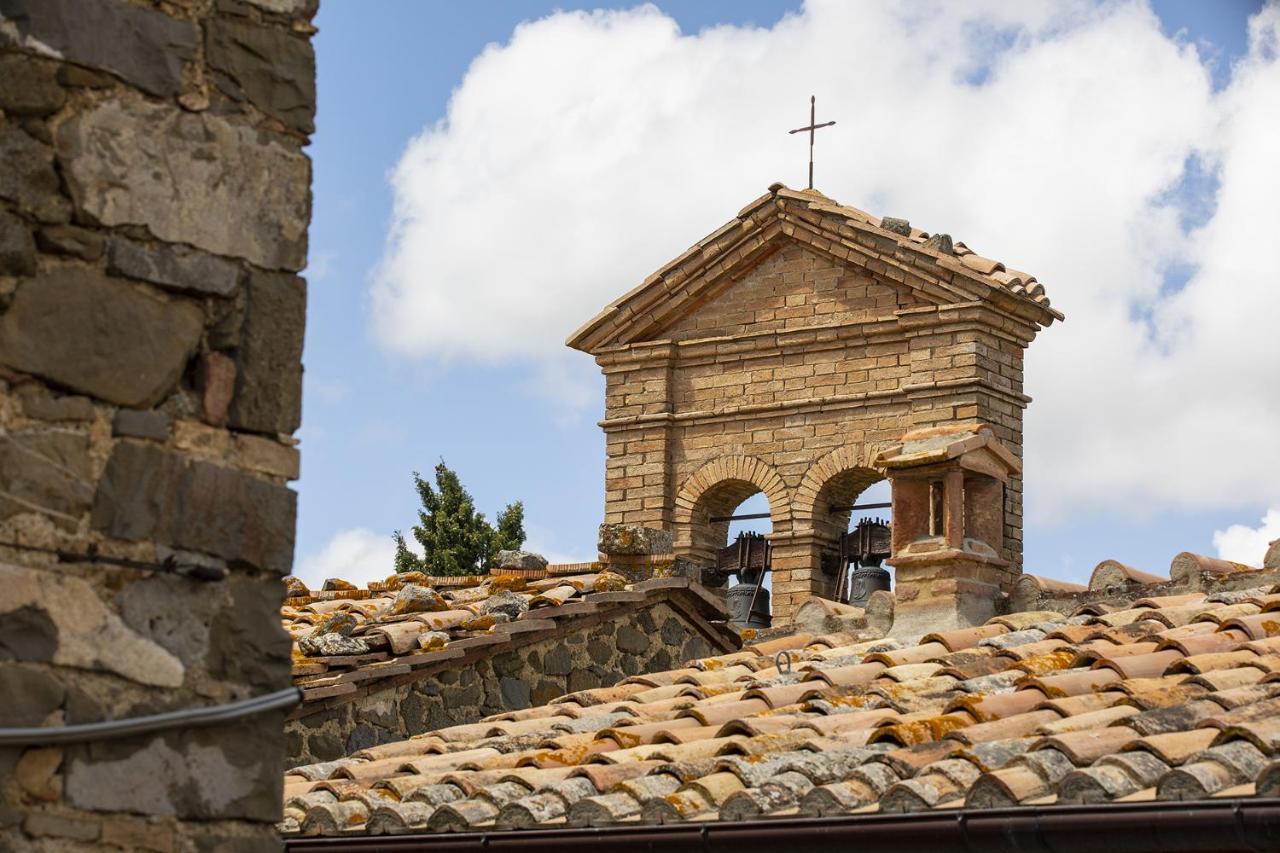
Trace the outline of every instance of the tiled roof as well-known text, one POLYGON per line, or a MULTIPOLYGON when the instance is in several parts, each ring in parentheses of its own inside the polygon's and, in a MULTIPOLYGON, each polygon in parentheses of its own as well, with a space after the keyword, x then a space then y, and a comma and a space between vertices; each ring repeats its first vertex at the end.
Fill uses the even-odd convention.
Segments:
POLYGON ((319 591, 308 590, 298 578, 288 578, 288 596, 281 611, 285 629, 294 637, 293 662, 294 684, 303 689, 304 705, 294 714, 309 713, 315 701, 339 702, 384 679, 431 671, 476 649, 499 651, 514 642, 534 642, 581 618, 666 600, 685 613, 720 650, 736 648, 739 643, 730 629, 707 620, 724 619, 722 601, 685 577, 659 577, 633 584, 598 563, 576 563, 526 570, 497 570, 501 574, 458 577, 429 577, 417 572, 394 576, 363 589, 333 578, 319 591))
POLYGON ((1075 615, 1043 610, 998 617, 981 627, 931 634, 909 645, 895 640, 855 641, 848 635, 793 635, 602 688, 568 695, 552 703, 367 749, 339 761, 296 768, 285 777, 285 832, 325 835, 444 832, 952 810, 1056 804, 1242 797, 1280 794, 1280 620, 1280 587, 1267 586, 1213 593, 1197 592, 1142 598, 1119 610, 1086 605, 1075 615))
MULTIPOLYGON (((743 208, 737 216, 647 278, 638 286, 610 304, 567 339, 569 346, 589 352, 618 338, 629 340, 663 326, 682 311, 681 305, 699 305, 696 281, 715 278, 757 254, 776 233, 795 234, 798 228, 826 250, 850 258, 854 252, 877 260, 882 266, 904 264, 919 274, 921 264, 937 264, 953 282, 977 283, 979 292, 1013 294, 1043 326, 1065 316, 1052 306, 1043 286, 1034 275, 1008 267, 1000 261, 982 256, 947 234, 933 234, 911 226, 905 219, 878 217, 836 202, 814 189, 794 191, 777 182, 767 192, 743 208)), ((902 281, 901 271, 890 275, 902 281)), ((953 300, 958 293, 951 287, 953 300)))

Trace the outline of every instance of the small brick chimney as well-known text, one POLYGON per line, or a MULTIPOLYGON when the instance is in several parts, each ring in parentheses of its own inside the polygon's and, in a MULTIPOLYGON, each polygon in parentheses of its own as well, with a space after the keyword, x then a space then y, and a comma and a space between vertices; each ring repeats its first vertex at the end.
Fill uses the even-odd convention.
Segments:
POLYGON ((892 555, 889 561, 896 573, 894 636, 915 636, 933 631, 980 625, 996 614, 999 600, 1008 593, 1020 572, 1000 556, 1004 551, 1004 503, 1009 478, 1021 472, 1020 460, 997 440, 989 425, 965 423, 908 432, 898 445, 884 450, 876 460, 886 471, 892 487, 892 555))

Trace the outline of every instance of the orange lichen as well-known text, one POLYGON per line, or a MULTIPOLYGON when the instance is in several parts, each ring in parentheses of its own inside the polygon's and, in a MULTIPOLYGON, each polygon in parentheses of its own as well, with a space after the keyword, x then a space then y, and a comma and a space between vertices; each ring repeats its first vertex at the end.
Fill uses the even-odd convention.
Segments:
POLYGON ((425 651, 429 651, 442 649, 447 645, 447 641, 443 637, 438 635, 434 635, 426 638, 425 642, 420 642, 420 648, 425 651))
POLYGON ((609 729, 601 733, 600 737, 613 739, 621 748, 630 748, 642 745, 644 742, 642 738, 623 729, 609 729))
POLYGON ((1030 657, 1019 662, 1010 668, 1024 671, 1035 676, 1043 675, 1047 673, 1070 668, 1076 659, 1077 653, 1073 648, 1062 648, 1050 652, 1030 657))
POLYGON ((865 694, 849 694, 832 696, 824 699, 829 705, 840 707, 851 707, 858 708, 865 707, 872 697, 865 694))
POLYGON ((900 723, 880 728, 869 738, 869 743, 887 740, 909 746, 941 740, 948 732, 968 726, 970 722, 959 715, 943 715, 920 720, 900 723))
POLYGON ((620 591, 626 588, 627 582, 626 578, 616 572, 606 571, 599 574, 595 580, 594 591, 599 592, 620 591))
POLYGON ((506 591, 517 592, 525 590, 527 586, 527 581, 524 577, 515 575, 499 575, 491 578, 489 582, 489 588, 491 592, 506 591))

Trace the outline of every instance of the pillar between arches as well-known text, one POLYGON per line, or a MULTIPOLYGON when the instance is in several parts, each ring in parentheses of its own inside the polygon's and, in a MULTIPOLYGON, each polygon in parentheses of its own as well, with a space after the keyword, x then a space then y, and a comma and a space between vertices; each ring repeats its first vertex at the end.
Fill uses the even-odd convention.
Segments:
POLYGON ((796 609, 806 600, 814 596, 829 598, 834 594, 834 578, 829 578, 821 569, 823 551, 831 549, 829 540, 810 529, 788 530, 776 531, 768 536, 772 546, 772 588, 773 624, 777 626, 790 623, 796 609))

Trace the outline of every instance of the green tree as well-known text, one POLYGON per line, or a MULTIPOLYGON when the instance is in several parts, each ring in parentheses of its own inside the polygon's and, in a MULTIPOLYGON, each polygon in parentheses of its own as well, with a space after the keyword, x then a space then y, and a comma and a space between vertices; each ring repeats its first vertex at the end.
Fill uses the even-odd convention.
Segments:
POLYGON ((395 572, 421 571, 429 575, 446 576, 470 575, 489 569, 500 550, 518 548, 524 543, 523 504, 518 501, 509 505, 498 515, 496 526, 490 524, 475 507, 473 499, 462 485, 457 475, 442 460, 435 468, 435 488, 416 471, 413 475, 421 506, 418 512, 419 523, 412 528, 412 535, 422 548, 423 556, 419 557, 409 550, 401 530, 394 533, 396 545, 395 572))

